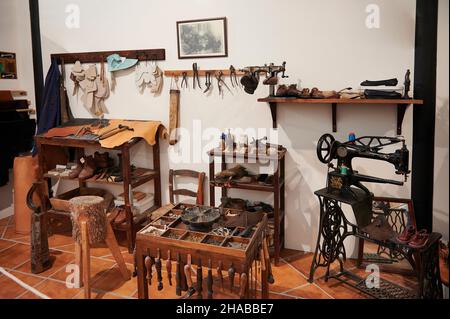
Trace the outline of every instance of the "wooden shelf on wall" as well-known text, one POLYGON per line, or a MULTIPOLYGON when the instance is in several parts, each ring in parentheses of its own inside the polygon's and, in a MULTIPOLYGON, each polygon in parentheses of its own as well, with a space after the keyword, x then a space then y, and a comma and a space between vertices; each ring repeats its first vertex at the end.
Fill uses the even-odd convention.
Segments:
POLYGON ((402 135, 402 124, 407 107, 412 104, 422 105, 424 100, 414 99, 302 99, 296 98, 274 97, 268 97, 266 98, 261 98, 256 101, 269 103, 273 122, 273 128, 277 128, 277 107, 279 103, 308 104, 330 104, 332 107, 332 126, 333 132, 337 132, 337 104, 356 105, 360 105, 364 104, 369 105, 391 105, 397 107, 397 134, 402 135))

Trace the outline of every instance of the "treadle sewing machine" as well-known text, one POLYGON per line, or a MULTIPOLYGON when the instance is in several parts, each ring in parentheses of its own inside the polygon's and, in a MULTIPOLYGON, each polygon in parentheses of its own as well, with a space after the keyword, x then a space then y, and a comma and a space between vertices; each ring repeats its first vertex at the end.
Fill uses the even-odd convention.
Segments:
MULTIPOLYGON (((353 169, 352 162, 353 158, 360 158, 371 159, 391 163, 396 169, 395 173, 404 176, 405 182, 409 173, 409 152, 403 138, 372 136, 366 136, 352 139, 346 142, 337 142, 331 134, 324 134, 319 140, 317 146, 317 156, 321 162, 328 165, 327 187, 315 192, 319 199, 320 205, 320 219, 319 232, 315 252, 310 271, 309 281, 313 282, 315 270, 319 267, 327 267, 325 279, 334 278, 350 285, 376 298, 437 298, 442 297, 442 288, 440 284, 438 248, 438 243, 441 235, 437 233, 431 233, 427 245, 420 249, 414 249, 407 245, 398 243, 395 239, 395 234, 383 219, 373 219, 372 209, 373 195, 363 183, 383 183, 397 185, 403 185, 403 181, 386 179, 360 174, 353 169), (360 246, 362 240, 373 242, 402 254, 409 261, 419 280, 419 291, 416 293, 380 278, 380 287, 371 289, 366 286, 364 278, 355 275, 343 269, 346 256, 344 241, 348 236, 355 236, 360 238, 360 246), (350 205, 355 216, 356 224, 349 221, 343 213, 342 204, 350 205), (336 274, 330 275, 330 265, 337 260, 341 270, 336 274), (396 144, 401 144, 400 148, 390 153, 382 153, 383 149, 396 144), (333 159, 337 162, 336 166, 332 163, 333 159)), ((359 249, 360 259, 363 252, 359 249)))

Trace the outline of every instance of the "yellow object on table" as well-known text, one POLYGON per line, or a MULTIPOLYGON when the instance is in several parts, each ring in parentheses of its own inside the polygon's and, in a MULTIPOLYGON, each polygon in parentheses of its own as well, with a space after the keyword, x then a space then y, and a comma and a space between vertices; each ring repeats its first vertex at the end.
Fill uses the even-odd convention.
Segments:
POLYGON ((102 147, 107 148, 113 148, 121 145, 127 142, 133 138, 139 137, 144 139, 149 145, 154 145, 156 142, 156 135, 160 126, 164 127, 160 121, 156 121, 122 120, 117 120, 111 119, 108 126, 99 130, 95 134, 101 135, 109 131, 114 128, 118 128, 119 125, 126 126, 134 130, 125 130, 105 139, 99 141, 102 147))

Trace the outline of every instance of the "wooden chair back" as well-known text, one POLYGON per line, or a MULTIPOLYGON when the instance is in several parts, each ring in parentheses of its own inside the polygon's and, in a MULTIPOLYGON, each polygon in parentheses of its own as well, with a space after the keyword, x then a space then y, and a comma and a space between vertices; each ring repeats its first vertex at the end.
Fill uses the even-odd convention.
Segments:
POLYGON ((177 170, 169 169, 169 191, 170 203, 175 204, 175 200, 174 199, 175 195, 187 196, 196 198, 196 205, 203 205, 204 203, 203 184, 204 186, 205 173, 196 171, 183 169, 177 170), (176 176, 185 177, 196 178, 198 181, 198 185, 197 192, 192 191, 187 189, 174 189, 174 181, 176 176))

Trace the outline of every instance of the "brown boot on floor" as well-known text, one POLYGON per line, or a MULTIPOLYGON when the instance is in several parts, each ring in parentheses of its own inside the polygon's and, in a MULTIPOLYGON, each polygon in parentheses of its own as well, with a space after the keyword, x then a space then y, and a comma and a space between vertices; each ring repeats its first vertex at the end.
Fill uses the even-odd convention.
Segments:
POLYGON ((93 176, 96 168, 95 163, 93 156, 87 156, 89 157, 85 157, 84 160, 83 168, 78 176, 78 178, 82 180, 90 178, 93 176))

